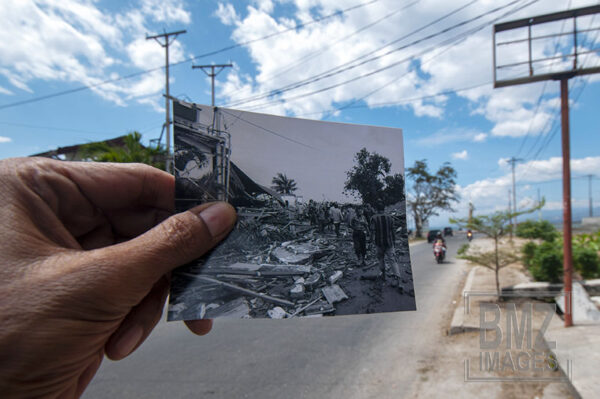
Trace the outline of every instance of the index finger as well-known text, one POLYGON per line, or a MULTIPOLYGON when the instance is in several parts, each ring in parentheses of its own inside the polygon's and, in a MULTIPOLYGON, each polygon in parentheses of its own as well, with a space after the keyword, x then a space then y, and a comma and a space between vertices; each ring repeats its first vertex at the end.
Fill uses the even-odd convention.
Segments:
POLYGON ((105 210, 112 210, 127 207, 150 207, 172 212, 174 208, 174 191, 175 181, 173 176, 165 172, 147 165, 141 164, 100 163, 82 162, 72 162, 66 163, 59 161, 53 161, 53 167, 74 182, 86 199, 99 208, 105 210))

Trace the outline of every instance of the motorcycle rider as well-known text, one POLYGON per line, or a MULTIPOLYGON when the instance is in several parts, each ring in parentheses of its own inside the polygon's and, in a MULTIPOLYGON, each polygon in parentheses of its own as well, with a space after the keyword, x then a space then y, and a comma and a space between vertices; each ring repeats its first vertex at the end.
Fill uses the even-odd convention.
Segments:
POLYGON ((445 251, 447 249, 445 240, 443 237, 442 233, 439 231, 438 231, 434 240, 433 244, 434 248, 437 242, 438 243, 440 240, 442 244, 445 251))

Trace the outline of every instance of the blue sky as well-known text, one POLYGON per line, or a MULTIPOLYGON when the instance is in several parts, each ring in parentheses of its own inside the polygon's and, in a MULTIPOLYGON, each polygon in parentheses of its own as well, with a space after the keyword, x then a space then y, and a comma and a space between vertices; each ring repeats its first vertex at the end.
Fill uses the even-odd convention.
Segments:
MULTIPOLYGON (((524 160, 517 165, 518 205, 532 204, 540 187, 551 211, 561 209, 560 162, 559 85, 552 81, 500 89, 492 89, 492 23, 598 4, 590 0, 501 0, 405 0, 359 0, 342 2, 331 0, 223 1, 160 0, 108 1, 76 0, 3 0, 0 9, 0 158, 24 156, 62 146, 112 138, 137 129, 147 140, 159 137, 164 118, 164 71, 164 51, 156 42, 144 40, 147 33, 186 29, 187 33, 178 37, 171 48, 171 70, 171 95, 199 103, 210 103, 210 80, 199 70, 192 70, 191 64, 234 63, 234 68, 224 70, 217 78, 217 105, 259 112, 343 122, 403 128, 406 167, 421 159, 427 159, 432 170, 448 160, 458 171, 458 190, 463 198, 456 208, 462 216, 470 199, 480 213, 507 207, 511 168, 502 160, 515 156, 524 160), (95 87, 24 104, 10 105, 91 85, 95 87), (151 69, 155 71, 100 85, 104 81, 151 69), (209 56, 190 58, 214 52, 209 56)), ((599 104, 600 74, 571 79, 571 149, 573 177, 600 172, 599 104)), ((552 40, 540 40, 533 50, 535 59, 569 52, 569 42, 552 40)), ((573 179, 574 208, 587 209, 587 179, 573 179)), ((600 48, 597 30, 579 36, 580 51, 600 48)), ((523 48, 505 48, 501 54, 506 63, 521 59, 523 48)), ((600 66, 599 52, 591 52, 579 59, 586 66, 600 66)), ((578 27, 600 28, 600 16, 578 19, 578 27)), ((558 23, 534 30, 534 35, 571 29, 558 23)), ((600 181, 594 180, 594 196, 600 199, 600 181)), ((444 213, 431 224, 445 223, 448 215, 444 213)), ((562 59, 549 66, 560 69, 562 59)))

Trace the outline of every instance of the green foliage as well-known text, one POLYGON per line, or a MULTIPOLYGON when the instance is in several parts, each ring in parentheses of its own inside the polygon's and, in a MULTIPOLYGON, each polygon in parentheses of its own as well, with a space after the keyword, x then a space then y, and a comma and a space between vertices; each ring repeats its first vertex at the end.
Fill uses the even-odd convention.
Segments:
POLYGON ((553 283, 560 282, 563 274, 563 261, 561 253, 553 243, 544 242, 536 248, 529 270, 536 281, 545 281, 553 283))
POLYGON ((538 245, 533 242, 530 241, 523 245, 521 249, 522 256, 522 260, 527 269, 528 268, 530 267, 538 245))
POLYGON ((385 157, 375 152, 371 153, 366 148, 362 148, 354 157, 355 165, 351 170, 346 172, 347 178, 344 187, 345 192, 360 198, 363 203, 376 207, 378 201, 382 201, 384 206, 396 204, 404 199, 404 180, 402 174, 391 174, 391 162, 385 157))
POLYGON ((81 146, 80 151, 81 158, 97 162, 139 163, 147 164, 163 170, 165 169, 164 158, 167 151, 163 148, 157 148, 145 147, 141 142, 142 135, 135 131, 124 137, 124 146, 112 146, 104 142, 92 143, 81 146))
MULTIPOLYGON (((524 265, 529 269, 533 277, 539 281, 543 281, 558 282, 562 280, 563 266, 563 240, 544 241, 540 246, 530 242, 525 244, 522 249, 524 265)), ((574 237, 572 243, 573 265, 574 269, 585 279, 596 278, 600 278, 600 258, 594 244, 595 237, 600 237, 598 234, 581 234, 574 237)))
POLYGON ((495 271, 503 268, 519 260, 518 254, 517 256, 514 251, 502 249, 497 252, 495 251, 478 252, 480 251, 471 251, 459 256, 459 258, 467 260, 495 271))
POLYGON ((281 194, 291 194, 297 190, 297 185, 294 179, 288 178, 285 174, 281 173, 277 173, 277 174, 272 180, 272 184, 271 188, 272 188, 276 191, 281 194))
POLYGON ((438 215, 439 210, 444 210, 453 211, 452 204, 459 200, 459 196, 456 192, 456 180, 457 174, 455 169, 447 162, 442 165, 435 174, 431 174, 428 169, 427 160, 417 160, 413 167, 407 168, 407 177, 414 182, 409 193, 407 208, 409 207, 412 211, 416 226, 416 235, 420 237, 422 232, 422 225, 432 216, 438 215))
POLYGON ((558 232, 554 226, 549 222, 544 220, 542 221, 535 221, 529 220, 518 224, 516 231, 516 237, 535 239, 539 238, 545 241, 552 241, 559 236, 558 232))
POLYGON ((457 254, 460 256, 466 255, 467 252, 469 248, 469 244, 468 243, 464 243, 457 251, 457 254))
POLYGON ((600 259, 598 256, 597 252, 590 248, 574 246, 573 251, 573 263, 574 267, 584 279, 596 278, 600 277, 600 259))
POLYGON ((597 252, 600 252, 600 231, 590 234, 579 234, 573 238, 573 245, 588 248, 597 252))

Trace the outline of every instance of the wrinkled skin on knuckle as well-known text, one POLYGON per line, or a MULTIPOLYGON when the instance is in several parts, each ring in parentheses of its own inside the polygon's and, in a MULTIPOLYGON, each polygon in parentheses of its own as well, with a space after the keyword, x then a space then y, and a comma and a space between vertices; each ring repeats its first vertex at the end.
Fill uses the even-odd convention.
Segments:
POLYGON ((194 215, 189 212, 185 212, 173 216, 169 222, 160 225, 164 230, 164 237, 168 240, 170 248, 181 253, 186 257, 194 257, 198 251, 197 247, 200 247, 205 239, 211 239, 206 228, 202 229, 198 228, 199 219, 194 215), (201 234, 204 232, 208 234, 201 234))

